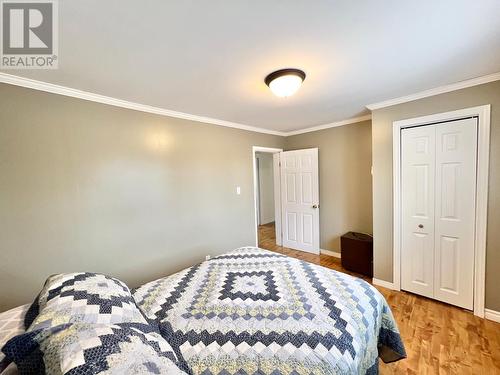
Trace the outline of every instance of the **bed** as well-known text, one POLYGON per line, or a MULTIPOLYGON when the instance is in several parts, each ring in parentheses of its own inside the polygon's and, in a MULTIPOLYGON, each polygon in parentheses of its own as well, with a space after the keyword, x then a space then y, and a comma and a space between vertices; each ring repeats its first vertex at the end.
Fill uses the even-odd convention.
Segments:
MULTIPOLYGON (((168 343, 175 354, 177 365, 185 373, 208 374, 377 374, 379 357, 386 362, 398 361, 406 356, 403 344, 390 309, 382 295, 365 281, 336 271, 255 247, 244 247, 224 254, 167 277, 147 283, 131 292, 135 302, 148 322, 168 343)), ((12 329, 7 336, 15 335, 15 331, 23 330, 19 323, 27 307, 21 307, 0 316, 0 322, 11 321, 8 325, 12 329)), ((17 372, 12 365, 6 369, 10 375, 17 372)))
POLYGON ((381 294, 367 282, 349 275, 276 253, 252 247, 245 247, 222 255, 171 276, 145 284, 133 293, 138 305, 148 318, 158 322, 161 333, 172 345, 178 355, 195 374, 241 373, 245 374, 262 373, 378 374, 378 356, 388 363, 405 357, 405 350, 389 306, 381 294))

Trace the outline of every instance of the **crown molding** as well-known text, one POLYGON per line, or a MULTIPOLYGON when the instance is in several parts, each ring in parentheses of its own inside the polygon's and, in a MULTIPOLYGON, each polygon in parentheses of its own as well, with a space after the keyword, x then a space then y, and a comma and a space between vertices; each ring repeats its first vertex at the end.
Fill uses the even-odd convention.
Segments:
POLYGON ((0 83, 4 83, 36 90, 80 99, 99 103, 168 117, 176 118, 198 122, 260 133, 275 135, 284 137, 294 135, 350 124, 371 119, 371 115, 362 116, 341 121, 288 132, 278 131, 247 125, 208 117, 195 115, 161 108, 119 99, 63 86, 13 75, 0 72, 0 83))
POLYGON ((458 90, 483 84, 495 81, 500 80, 500 72, 471 79, 462 81, 455 83, 434 88, 405 96, 367 105, 366 108, 372 111, 378 109, 413 101, 433 96, 458 90))
MULTIPOLYGON (((296 135, 342 126, 364 121, 371 120, 371 114, 366 115, 335 122, 287 132, 272 130, 234 122, 180 112, 133 102, 62 86, 0 72, 0 83, 4 83, 46 92, 85 100, 128 109, 169 117, 249 131, 286 137, 296 135)), ((500 80, 500 72, 464 81, 424 91, 410 95, 381 102, 365 106, 370 110, 373 110, 407 102, 461 89, 495 81, 500 80)))
POLYGON ((341 121, 288 132, 278 131, 247 125, 218 119, 190 114, 147 105, 128 101, 76 89, 27 78, 4 73, 0 71, 0 83, 3 83, 46 92, 80 99, 133 110, 169 117, 176 118, 198 122, 266 134, 281 136, 285 137, 350 124, 371 119, 371 115, 362 116, 341 121))
POLYGON ((0 72, 0 83, 4 83, 36 90, 90 101, 113 106, 144 112, 169 117, 216 125, 243 130, 267 134, 282 136, 286 136, 286 133, 238 123, 185 113, 132 102, 71 88, 8 74, 0 72))
POLYGON ((287 136, 291 136, 296 135, 327 129, 351 124, 364 121, 371 120, 372 116, 370 114, 362 116, 350 118, 348 119, 336 122, 320 125, 298 130, 285 132, 284 134, 287 136))

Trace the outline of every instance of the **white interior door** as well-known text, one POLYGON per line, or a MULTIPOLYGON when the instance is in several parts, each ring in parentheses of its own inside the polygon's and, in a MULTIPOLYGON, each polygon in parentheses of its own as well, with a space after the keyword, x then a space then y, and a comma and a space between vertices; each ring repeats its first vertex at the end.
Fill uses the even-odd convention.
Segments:
POLYGON ((319 188, 318 165, 318 148, 282 152, 280 156, 281 164, 282 227, 283 235, 282 246, 309 252, 319 254, 319 188))
POLYGON ((436 126, 436 197, 435 234, 435 257, 434 298, 452 304, 469 309, 473 309, 475 208, 476 182, 477 128, 477 119, 472 118, 463 120, 450 122, 436 126))
POLYGON ((401 174, 402 178, 401 192, 402 196, 402 240, 401 277, 402 289, 469 309, 473 309, 475 204, 477 145, 477 119, 472 118, 402 130, 401 174))
POLYGON ((402 225, 401 282, 402 289, 432 298, 434 286, 433 264, 434 260, 434 190, 435 168, 435 128, 431 125, 421 127, 402 129, 402 184, 401 188, 402 206, 402 225))

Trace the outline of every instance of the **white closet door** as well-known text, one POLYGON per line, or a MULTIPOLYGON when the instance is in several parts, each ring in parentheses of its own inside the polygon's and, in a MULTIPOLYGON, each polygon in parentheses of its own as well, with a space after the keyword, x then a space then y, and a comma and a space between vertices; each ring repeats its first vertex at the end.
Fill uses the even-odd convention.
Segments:
POLYGON ((436 214, 435 224, 434 291, 434 297, 438 300, 469 309, 473 309, 475 209, 476 177, 477 131, 477 119, 473 118, 436 125, 436 196, 435 200, 436 214))
POLYGON ((402 205, 402 241, 401 264, 401 281, 402 289, 432 298, 434 294, 434 198, 435 176, 435 126, 430 126, 402 129, 402 183, 401 187, 402 205))
POLYGON ((474 271, 474 252, 477 138, 477 119, 472 118, 438 124, 406 129, 401 132, 402 153, 401 157, 402 175, 401 189, 402 199, 402 244, 401 277, 402 289, 468 309, 473 309, 474 271))
POLYGON ((281 183, 283 246, 295 249, 319 254, 319 190, 318 167, 318 148, 283 152, 280 154, 281 161, 281 183))

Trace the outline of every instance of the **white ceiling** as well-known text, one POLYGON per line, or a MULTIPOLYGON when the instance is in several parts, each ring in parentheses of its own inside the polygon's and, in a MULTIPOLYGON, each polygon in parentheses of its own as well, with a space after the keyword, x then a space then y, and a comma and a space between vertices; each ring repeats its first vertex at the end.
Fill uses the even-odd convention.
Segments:
POLYGON ((290 131, 338 121, 367 114, 365 105, 500 71, 500 0, 350 1, 221 0, 199 1, 59 0, 59 69, 52 71, 4 71, 12 74, 161 108, 279 131, 290 131), (286 67, 301 68, 308 74, 303 86, 295 96, 286 99, 274 97, 262 80, 269 72, 286 67))

